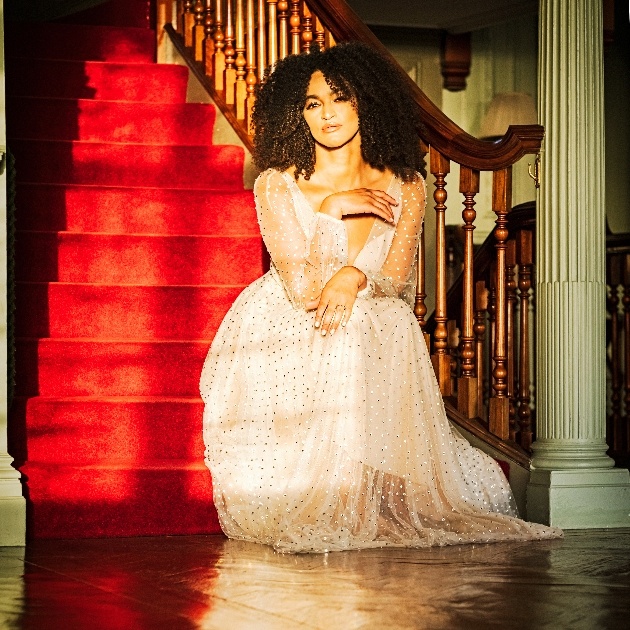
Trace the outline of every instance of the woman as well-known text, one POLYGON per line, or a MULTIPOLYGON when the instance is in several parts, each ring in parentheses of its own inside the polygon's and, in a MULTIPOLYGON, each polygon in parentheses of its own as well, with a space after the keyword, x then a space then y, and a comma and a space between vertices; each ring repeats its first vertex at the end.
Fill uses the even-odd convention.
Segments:
POLYGON ((256 204, 263 238, 271 257, 271 270, 241 293, 223 321, 206 360, 201 378, 207 463, 213 475, 215 502, 223 530, 228 536, 273 545, 278 551, 311 552, 385 546, 422 546, 556 537, 559 530, 518 520, 509 486, 496 462, 470 445, 450 428, 423 338, 412 311, 416 253, 425 207, 425 188, 415 108, 396 70, 376 52, 360 43, 348 43, 308 55, 292 56, 278 63, 258 92, 254 114, 256 162, 264 170, 255 183, 256 204))

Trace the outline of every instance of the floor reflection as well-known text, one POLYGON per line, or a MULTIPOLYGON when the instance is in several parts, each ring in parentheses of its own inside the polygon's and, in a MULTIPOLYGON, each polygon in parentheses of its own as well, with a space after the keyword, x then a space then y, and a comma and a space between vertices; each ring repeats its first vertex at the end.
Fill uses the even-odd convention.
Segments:
POLYGON ((569 532, 565 540, 530 543, 508 543, 425 549, 391 549, 333 553, 322 555, 283 555, 259 545, 210 536, 58 541, 36 541, 26 549, 0 549, 0 629, 120 630, 201 629, 275 629, 308 628, 327 630, 363 628, 408 628, 613 629, 626 627, 630 611, 630 530, 569 532))

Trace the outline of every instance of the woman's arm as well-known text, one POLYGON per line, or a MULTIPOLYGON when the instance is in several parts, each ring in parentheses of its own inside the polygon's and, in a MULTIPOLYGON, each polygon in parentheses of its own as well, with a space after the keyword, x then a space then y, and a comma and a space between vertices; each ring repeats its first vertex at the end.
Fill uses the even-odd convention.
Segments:
POLYGON ((328 280, 347 263, 347 233, 342 221, 324 213, 318 213, 311 239, 305 234, 298 220, 290 184, 279 171, 269 170, 261 174, 254 185, 254 190, 259 223, 265 244, 293 307, 297 309, 306 308, 306 304, 317 298, 328 280))
POLYGON ((307 308, 317 308, 315 326, 320 328, 322 335, 333 334, 339 326, 343 327, 350 317, 356 298, 381 297, 403 297, 411 287, 415 287, 415 265, 418 243, 421 232, 426 202, 426 192, 424 180, 420 178, 415 182, 402 185, 402 208, 390 249, 381 269, 375 274, 355 266, 344 266, 332 276, 323 289, 321 297, 306 304, 307 308))
POLYGON ((417 250, 422 227, 426 204, 426 187, 424 179, 420 178, 416 182, 402 183, 402 205, 401 214, 397 224, 391 247, 383 264, 379 271, 375 273, 362 269, 367 278, 367 288, 360 292, 358 297, 401 297, 411 288, 415 287, 416 279, 414 274, 417 250))

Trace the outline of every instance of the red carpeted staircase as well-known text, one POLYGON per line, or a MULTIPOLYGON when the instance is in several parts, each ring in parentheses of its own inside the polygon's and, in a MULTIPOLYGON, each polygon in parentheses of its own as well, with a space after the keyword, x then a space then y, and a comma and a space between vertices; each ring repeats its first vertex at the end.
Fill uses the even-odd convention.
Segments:
POLYGON ((204 465, 198 380, 206 350, 224 314, 240 291, 263 272, 263 256, 251 191, 243 190, 243 149, 211 144, 216 110, 210 105, 185 103, 188 72, 184 67, 153 64, 155 34, 147 28, 66 24, 12 25, 7 30, 7 113, 9 146, 16 158, 17 179, 16 292, 16 396, 9 425, 10 449, 27 481, 31 534, 37 537, 72 537, 177 534, 219 531, 209 474, 204 465))

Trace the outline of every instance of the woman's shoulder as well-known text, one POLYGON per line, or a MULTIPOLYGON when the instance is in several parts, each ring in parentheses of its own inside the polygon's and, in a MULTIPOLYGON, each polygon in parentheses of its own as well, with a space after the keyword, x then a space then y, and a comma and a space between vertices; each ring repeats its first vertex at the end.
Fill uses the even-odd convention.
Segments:
POLYGON ((416 172, 414 178, 406 182, 401 179, 401 186, 403 193, 407 192, 406 193, 414 195, 420 194, 426 197, 426 182, 424 176, 420 172, 416 172))
POLYGON ((260 173, 257 177, 254 184, 254 190, 260 190, 264 187, 268 187, 270 185, 281 186, 285 189, 291 176, 287 171, 281 171, 274 168, 269 168, 260 173))

